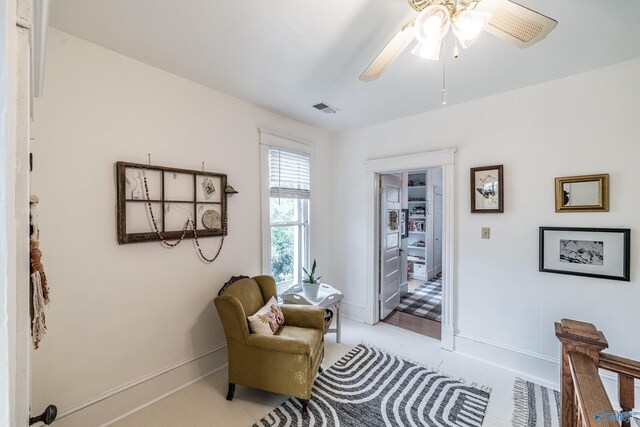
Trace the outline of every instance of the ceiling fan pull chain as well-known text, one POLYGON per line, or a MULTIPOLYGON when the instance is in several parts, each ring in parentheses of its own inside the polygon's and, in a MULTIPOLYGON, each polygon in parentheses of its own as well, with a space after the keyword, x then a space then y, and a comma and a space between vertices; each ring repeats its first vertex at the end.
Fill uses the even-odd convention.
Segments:
POLYGON ((443 55, 443 68, 442 89, 442 105, 446 105, 447 104, 446 93, 446 47, 446 41, 443 40, 443 49, 445 53, 443 55))

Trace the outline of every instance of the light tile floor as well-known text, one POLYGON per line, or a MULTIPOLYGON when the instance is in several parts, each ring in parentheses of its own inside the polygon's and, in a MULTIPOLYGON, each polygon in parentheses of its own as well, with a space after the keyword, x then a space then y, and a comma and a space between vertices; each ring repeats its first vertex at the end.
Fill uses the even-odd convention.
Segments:
MULTIPOLYGON (((324 368, 336 362, 354 346, 364 342, 405 357, 456 378, 492 388, 490 401, 483 426, 510 426, 513 412, 513 389, 516 373, 458 353, 453 353, 440 349, 440 341, 383 323, 373 326, 343 318, 342 331, 342 343, 336 344, 334 334, 326 334, 324 368)), ((284 401, 288 397, 237 386, 233 402, 226 402, 227 376, 225 368, 114 423, 112 427, 134 427, 231 426, 236 427, 251 426, 284 401)))

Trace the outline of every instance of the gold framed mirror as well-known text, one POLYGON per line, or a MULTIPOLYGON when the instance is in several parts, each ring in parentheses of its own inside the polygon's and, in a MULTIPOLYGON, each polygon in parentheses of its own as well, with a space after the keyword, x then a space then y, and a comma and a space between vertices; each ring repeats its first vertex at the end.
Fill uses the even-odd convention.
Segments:
POLYGON ((600 174, 598 175, 590 175, 555 178, 555 185, 556 212, 609 212, 609 174, 600 174))

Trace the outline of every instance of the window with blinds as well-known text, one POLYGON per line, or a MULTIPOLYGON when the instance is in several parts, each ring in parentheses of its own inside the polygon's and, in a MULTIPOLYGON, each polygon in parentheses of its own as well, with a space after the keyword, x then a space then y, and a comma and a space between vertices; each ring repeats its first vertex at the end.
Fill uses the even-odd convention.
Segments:
POLYGON ((265 238, 265 249, 271 267, 269 273, 276 281, 279 293, 294 283, 301 283, 303 276, 303 267, 308 266, 309 254, 309 214, 311 183, 310 171, 311 155, 306 153, 279 147, 275 145, 264 145, 263 160, 268 167, 267 185, 262 187, 269 199, 269 234, 265 238))
POLYGON ((269 184, 271 197, 299 199, 310 199, 310 157, 308 154, 295 152, 286 150, 276 147, 270 147, 269 152, 269 184))

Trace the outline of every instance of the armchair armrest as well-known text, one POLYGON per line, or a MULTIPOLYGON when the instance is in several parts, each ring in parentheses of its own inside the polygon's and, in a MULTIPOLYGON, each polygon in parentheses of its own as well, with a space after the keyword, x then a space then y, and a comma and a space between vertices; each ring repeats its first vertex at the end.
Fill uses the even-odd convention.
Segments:
POLYGON ((251 334, 246 340, 246 344, 250 346, 260 348, 264 350, 295 354, 311 354, 311 350, 309 346, 305 341, 289 337, 273 335, 267 335, 251 334))
POLYGON ((324 309, 319 307, 304 305, 285 304, 280 306, 285 318, 285 325, 294 326, 304 328, 312 328, 320 330, 324 332, 324 309))

